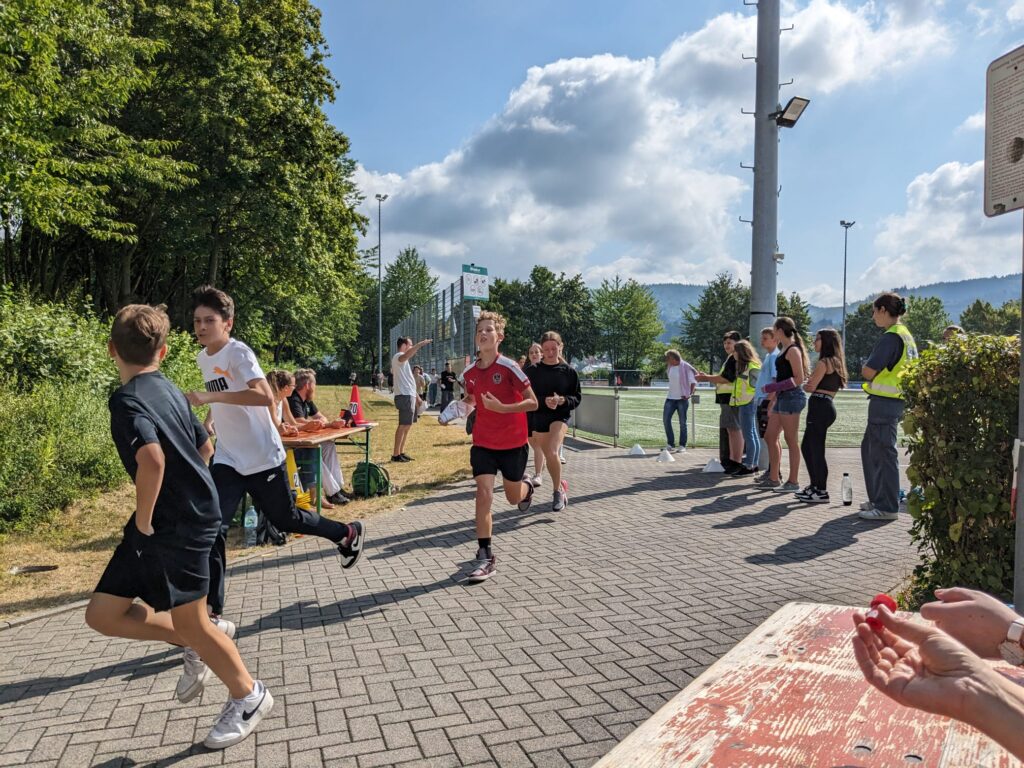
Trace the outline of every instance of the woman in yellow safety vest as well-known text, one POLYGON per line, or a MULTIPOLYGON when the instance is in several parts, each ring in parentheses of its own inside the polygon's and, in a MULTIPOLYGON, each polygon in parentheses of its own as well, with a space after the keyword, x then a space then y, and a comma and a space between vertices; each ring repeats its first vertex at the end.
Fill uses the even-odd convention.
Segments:
POLYGON ((893 520, 897 518, 900 485, 897 444, 897 429, 903 415, 904 405, 901 381, 909 362, 918 358, 918 352, 914 338, 900 319, 907 311, 906 301, 896 293, 888 292, 880 295, 873 303, 873 319, 876 325, 885 330, 862 369, 865 382, 862 387, 869 395, 868 421, 861 447, 862 464, 868 499, 861 506, 859 516, 863 519, 875 521, 893 520))
POLYGON ((744 451, 742 460, 743 468, 734 474, 738 475, 747 475, 757 473, 760 449, 760 440, 757 430, 755 397, 757 380, 761 366, 760 359, 749 341, 742 340, 735 343, 733 356, 736 360, 736 379, 733 383, 730 405, 738 407, 742 434, 744 442, 744 451))

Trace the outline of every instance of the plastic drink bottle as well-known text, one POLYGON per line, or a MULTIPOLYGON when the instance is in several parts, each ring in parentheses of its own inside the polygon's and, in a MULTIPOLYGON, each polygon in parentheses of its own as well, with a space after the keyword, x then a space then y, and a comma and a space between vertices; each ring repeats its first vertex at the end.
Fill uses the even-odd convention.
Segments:
POLYGON ((254 507, 251 504, 246 511, 243 520, 243 524, 245 536, 245 547, 256 547, 257 539, 257 534, 258 516, 254 507))
POLYGON ((844 506, 850 506, 853 500, 852 483, 849 473, 844 473, 842 479, 841 492, 842 502, 844 506))

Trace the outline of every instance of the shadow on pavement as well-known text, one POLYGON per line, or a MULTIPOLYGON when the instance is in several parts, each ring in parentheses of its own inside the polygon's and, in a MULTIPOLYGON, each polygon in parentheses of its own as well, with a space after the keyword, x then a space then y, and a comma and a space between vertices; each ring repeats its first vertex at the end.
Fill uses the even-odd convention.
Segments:
POLYGON ((756 512, 740 515, 729 521, 710 526, 714 529, 734 529, 777 522, 802 503, 794 500, 768 506, 756 512))
POLYGON ((745 558, 748 563, 760 565, 781 565, 808 561, 849 546, 855 543, 860 532, 877 527, 878 523, 867 523, 859 519, 855 513, 827 521, 814 534, 794 539, 779 546, 774 552, 751 555, 745 558))

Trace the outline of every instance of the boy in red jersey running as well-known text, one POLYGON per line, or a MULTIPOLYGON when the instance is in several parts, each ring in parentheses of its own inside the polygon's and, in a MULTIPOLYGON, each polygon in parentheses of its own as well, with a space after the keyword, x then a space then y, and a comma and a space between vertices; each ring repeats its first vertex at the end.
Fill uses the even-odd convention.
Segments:
POLYGON ((469 583, 482 582, 494 575, 497 563, 491 548, 492 522, 492 506, 495 476, 500 470, 506 499, 521 511, 529 510, 534 488, 524 477, 529 453, 526 412, 537 410, 538 403, 527 377, 515 362, 499 353, 498 348, 504 337, 505 320, 500 314, 485 311, 477 318, 475 340, 480 353, 477 362, 464 372, 465 400, 476 404, 476 420, 472 435, 471 464, 477 487, 475 500, 478 547, 476 558, 467 577, 469 583))

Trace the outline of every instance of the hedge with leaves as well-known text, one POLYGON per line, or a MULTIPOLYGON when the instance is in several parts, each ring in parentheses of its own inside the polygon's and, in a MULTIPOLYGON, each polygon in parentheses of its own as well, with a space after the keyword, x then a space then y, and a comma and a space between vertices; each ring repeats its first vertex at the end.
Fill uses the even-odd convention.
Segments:
POLYGON ((1010 598, 1013 588, 1014 524, 1011 514, 1012 446, 1017 429, 1020 341, 1017 337, 970 335, 927 349, 910 369, 903 382, 907 405, 903 426, 910 455, 908 478, 918 491, 909 495, 908 509, 913 518, 911 534, 922 558, 915 569, 914 600, 927 599, 935 587, 967 586, 1010 598))
MULTIPOLYGON (((0 286, 0 533, 29 530, 84 494, 116 487, 127 480, 111 439, 107 399, 118 383, 117 371, 106 350, 110 324, 81 307, 37 301, 0 286)), ((161 370, 182 388, 201 388, 202 378, 194 359, 198 348, 189 334, 174 331, 168 341, 169 351, 161 370)))

